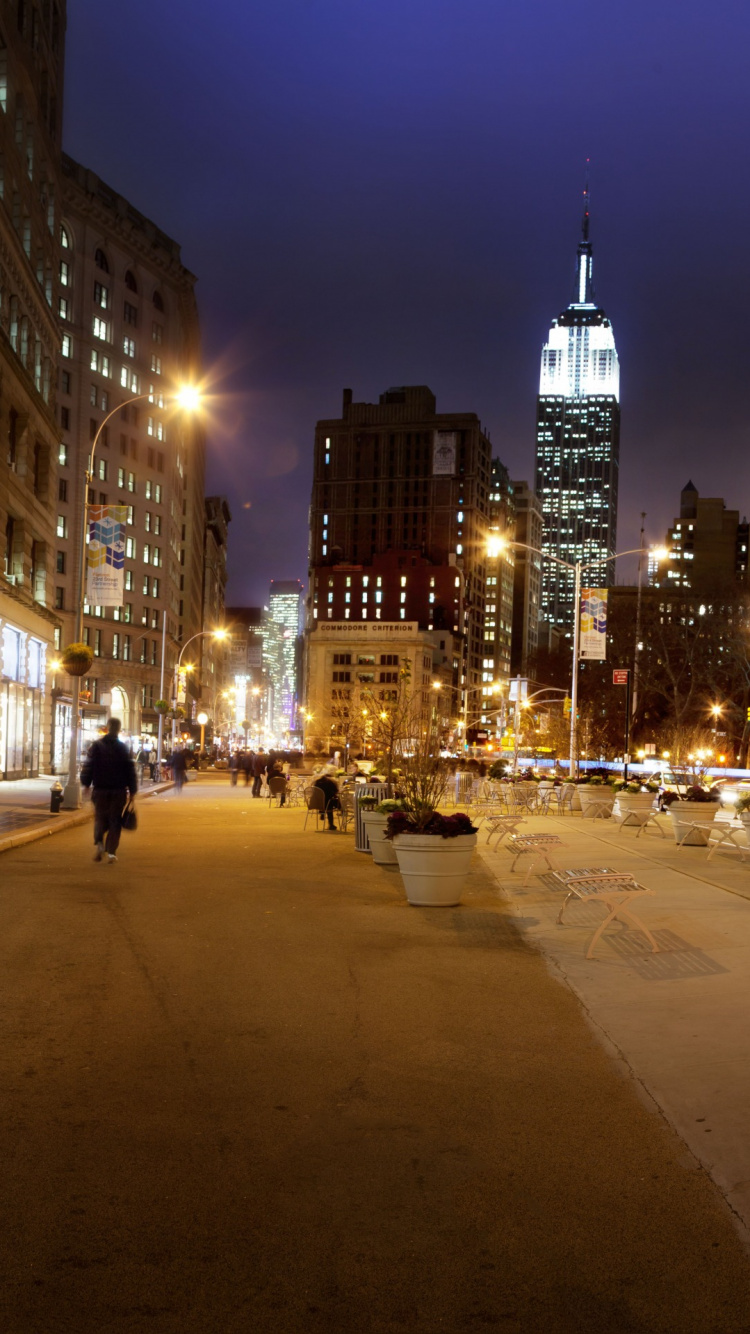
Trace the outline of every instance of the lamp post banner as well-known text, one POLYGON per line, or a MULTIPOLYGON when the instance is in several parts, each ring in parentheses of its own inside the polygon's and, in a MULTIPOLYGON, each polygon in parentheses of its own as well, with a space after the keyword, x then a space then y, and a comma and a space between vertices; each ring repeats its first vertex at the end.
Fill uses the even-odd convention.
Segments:
POLYGON ((607 588, 581 589, 580 635, 579 661, 606 660, 607 596, 607 588))
POLYGON ((90 606, 121 606, 123 602, 125 546, 127 505, 101 505, 88 507, 88 543, 86 561, 86 600, 90 606))

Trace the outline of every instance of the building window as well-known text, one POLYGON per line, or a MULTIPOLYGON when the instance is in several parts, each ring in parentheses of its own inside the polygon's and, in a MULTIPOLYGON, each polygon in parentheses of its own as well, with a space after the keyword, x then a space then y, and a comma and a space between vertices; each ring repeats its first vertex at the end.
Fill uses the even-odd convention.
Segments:
POLYGON ((99 282, 94 282, 94 303, 103 309, 107 309, 109 305, 109 289, 99 282))
POLYGON ((126 356, 131 357, 135 357, 136 352, 135 341, 126 335, 123 339, 123 351, 126 356))
POLYGON ((102 631, 100 629, 96 629, 94 633, 94 642, 93 647, 94 655, 97 657, 101 656, 102 631))
POLYGON ((114 660, 120 657, 120 635, 116 631, 113 636, 112 656, 114 660))
POLYGON ((131 270, 127 270, 125 276, 125 284, 128 289, 129 290, 137 293, 138 290, 136 280, 131 270))
POLYGON ((109 326, 106 321, 97 316, 93 318, 92 328, 93 336, 104 341, 109 341, 109 326))
POLYGON ((126 557, 129 559, 136 559, 136 546, 135 539, 131 537, 126 537, 126 557))
POLYGON ((61 587, 56 587, 55 592, 55 608, 58 610, 64 610, 65 604, 65 590, 61 587))
POLYGON ((61 351, 63 357, 70 358, 72 357, 73 349, 73 344, 70 335, 64 334, 62 338, 61 351))
POLYGON ((58 514, 56 531, 58 538, 67 538, 68 534, 68 525, 66 516, 58 514))
POLYGON ((125 323, 133 327, 137 327, 138 321, 138 313, 137 308, 127 301, 124 304, 123 318, 125 323))
POLYGON ((163 326, 156 322, 152 322, 152 341, 156 344, 162 344, 163 340, 163 326))
POLYGON ((106 257, 101 249, 97 249, 94 255, 96 267, 104 272, 109 273, 109 266, 106 257))

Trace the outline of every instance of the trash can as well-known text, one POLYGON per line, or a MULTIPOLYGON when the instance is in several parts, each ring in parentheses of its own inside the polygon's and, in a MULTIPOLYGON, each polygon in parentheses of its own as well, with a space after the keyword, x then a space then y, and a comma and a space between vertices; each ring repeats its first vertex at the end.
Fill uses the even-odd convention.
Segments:
POLYGON ((375 796, 379 802, 385 800, 389 794, 388 784, 364 783, 358 785, 354 800, 355 818, 355 850, 367 853, 371 852, 360 808, 360 800, 366 796, 375 796))
POLYGON ((50 812, 53 814, 59 814, 63 797, 63 788, 57 780, 50 789, 50 812))

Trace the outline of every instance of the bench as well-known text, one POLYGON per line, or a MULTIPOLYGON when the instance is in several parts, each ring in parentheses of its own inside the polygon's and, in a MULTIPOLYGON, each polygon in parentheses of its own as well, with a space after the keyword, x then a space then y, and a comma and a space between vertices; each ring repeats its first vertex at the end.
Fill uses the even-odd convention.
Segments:
MULTIPOLYGON (((519 858, 525 854, 529 854, 538 860, 543 859, 548 870, 555 871, 559 870, 558 863, 549 855, 548 848, 553 847, 562 847, 567 846, 558 835, 548 834, 535 834, 521 835, 513 834, 508 837, 505 846, 513 855, 513 861, 510 868, 512 873, 519 858)), ((535 863, 531 861, 527 869, 524 884, 526 885, 535 863)))
POLYGON ((640 837, 641 833, 648 827, 652 825, 657 829, 662 837, 665 837, 665 832, 658 820, 658 812, 654 810, 643 811, 629 810, 619 822, 619 828, 623 828, 627 825, 638 825, 638 831, 636 835, 636 839, 640 837))
POLYGON ((498 812, 492 814, 488 813, 483 816, 487 826, 487 843, 489 847, 492 837, 496 836, 496 849, 506 834, 514 834, 517 828, 525 822, 524 817, 517 815, 513 816, 498 812))
POLYGON ((738 835, 746 836, 744 826, 726 822, 724 823, 716 823, 709 827, 708 848, 709 846, 707 861, 710 861, 715 852, 724 844, 729 844, 729 850, 736 850, 740 852, 741 860, 743 865, 746 857, 750 856, 750 847, 747 842, 740 843, 736 841, 738 835))
POLYGON ((631 911, 629 905, 636 898, 653 894, 653 891, 639 884, 632 875, 604 867, 584 867, 555 871, 552 878, 564 889, 568 891, 557 918, 557 924, 563 924, 564 909, 572 897, 584 902, 601 902, 605 909, 606 916, 595 932, 586 953, 586 958, 591 959, 596 945, 609 923, 614 920, 626 921, 642 932, 651 944, 653 953, 660 952, 657 943, 645 924, 631 911))

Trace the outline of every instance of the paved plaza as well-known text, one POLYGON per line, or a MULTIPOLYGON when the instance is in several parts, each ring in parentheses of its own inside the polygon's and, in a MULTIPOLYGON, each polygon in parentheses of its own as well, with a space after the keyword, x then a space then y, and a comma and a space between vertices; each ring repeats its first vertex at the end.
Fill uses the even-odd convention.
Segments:
POLYGON ((574 904, 558 927, 559 892, 546 876, 509 875, 509 854, 480 847, 461 907, 426 910, 407 907, 397 875, 354 850, 352 835, 318 833, 300 809, 275 809, 214 777, 139 802, 140 829, 124 839, 115 866, 91 862, 91 826, 75 825, 0 855, 0 945, 4 991, 0 1116, 3 1150, 0 1327, 11 1334, 174 1332, 418 1331, 674 1331, 680 1334, 750 1330, 746 993, 750 946, 750 871, 735 854, 676 848, 669 840, 575 817, 532 817, 527 829, 560 835, 559 862, 625 868, 656 892, 636 909, 659 943, 658 955, 636 931, 613 923, 589 962, 584 955, 602 912, 599 904, 574 904))

